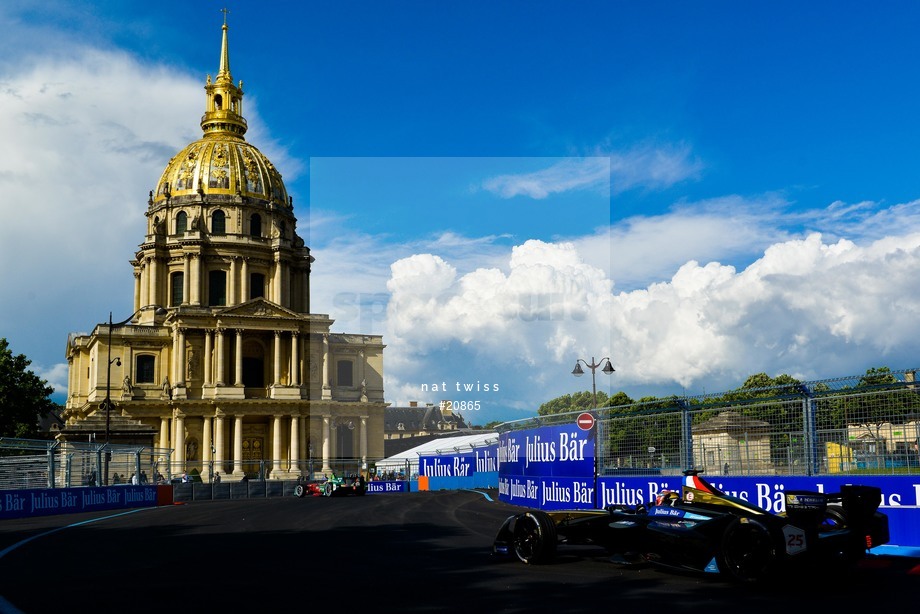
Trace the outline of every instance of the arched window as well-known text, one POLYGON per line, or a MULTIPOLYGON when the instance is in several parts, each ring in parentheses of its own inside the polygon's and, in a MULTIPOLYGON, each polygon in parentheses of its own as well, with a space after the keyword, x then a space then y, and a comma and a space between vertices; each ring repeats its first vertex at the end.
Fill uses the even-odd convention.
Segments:
POLYGON ((135 369, 134 384, 150 384, 155 383, 155 357, 152 355, 143 354, 136 356, 135 363, 135 369))
POLYGON ((261 216, 258 214, 253 214, 250 220, 250 232, 251 236, 256 237, 262 237, 262 227, 261 216))
POLYGON ((227 303, 226 288, 226 272, 218 270, 208 272, 208 301, 209 306, 225 306, 227 303))
POLYGON ((223 103, 222 96, 218 94, 214 97, 215 105, 215 109, 217 110, 221 110, 223 105, 223 103))
POLYGON ((217 210, 212 213, 211 224, 211 233, 217 235, 221 235, 226 233, 226 214, 221 210, 217 210))
POLYGON ((350 360, 339 360, 337 363, 337 376, 336 381, 338 386, 347 387, 353 386, 353 362, 350 360))
POLYGON ((184 300, 184 272, 176 272, 171 274, 171 291, 170 306, 178 306, 182 304, 184 300))
POLYGON ((176 216, 176 234, 183 233, 187 232, 188 226, 188 219, 187 215, 184 211, 180 211, 176 216))

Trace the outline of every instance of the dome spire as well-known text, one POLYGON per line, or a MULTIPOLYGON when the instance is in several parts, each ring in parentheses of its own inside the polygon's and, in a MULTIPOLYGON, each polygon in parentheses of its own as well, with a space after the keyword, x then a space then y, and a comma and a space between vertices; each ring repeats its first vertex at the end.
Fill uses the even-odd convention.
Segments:
POLYGON ((227 16, 229 9, 220 9, 224 14, 224 22, 222 26, 222 32, 221 51, 219 69, 216 78, 213 83, 209 74, 205 87, 207 99, 206 111, 201 120, 201 127, 206 137, 211 134, 234 135, 242 139, 247 129, 247 124, 242 114, 242 81, 235 87, 230 71, 227 16))
POLYGON ((224 22, 222 28, 222 43, 219 70, 217 76, 218 81, 224 76, 232 82, 232 77, 230 71, 228 37, 228 33, 227 16, 230 11, 225 8, 220 11, 224 13, 224 22))

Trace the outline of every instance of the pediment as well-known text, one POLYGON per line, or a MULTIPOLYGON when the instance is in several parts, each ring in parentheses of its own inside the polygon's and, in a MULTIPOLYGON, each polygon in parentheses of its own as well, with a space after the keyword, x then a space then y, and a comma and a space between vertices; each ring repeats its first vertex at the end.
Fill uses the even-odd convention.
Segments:
POLYGON ((300 318, 302 315, 260 297, 238 305, 232 306, 217 313, 218 317, 235 316, 241 316, 263 318, 300 318))

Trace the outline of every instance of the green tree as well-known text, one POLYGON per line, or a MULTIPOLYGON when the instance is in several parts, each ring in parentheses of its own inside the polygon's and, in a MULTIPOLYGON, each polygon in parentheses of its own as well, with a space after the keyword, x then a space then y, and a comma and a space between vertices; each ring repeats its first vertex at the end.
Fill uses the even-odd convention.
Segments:
MULTIPOLYGON (((594 409, 594 398, 591 391, 582 391, 577 393, 563 395, 541 404, 538 410, 538 415, 542 416, 594 409)), ((601 408, 632 404, 633 400, 621 391, 611 396, 603 391, 597 391, 597 408, 601 408)))
POLYGON ((55 391, 27 367, 32 363, 23 355, 14 356, 6 338, 0 338, 0 436, 20 438, 38 438, 40 434, 39 427, 39 419, 47 416, 50 412, 58 407, 49 397, 55 391))

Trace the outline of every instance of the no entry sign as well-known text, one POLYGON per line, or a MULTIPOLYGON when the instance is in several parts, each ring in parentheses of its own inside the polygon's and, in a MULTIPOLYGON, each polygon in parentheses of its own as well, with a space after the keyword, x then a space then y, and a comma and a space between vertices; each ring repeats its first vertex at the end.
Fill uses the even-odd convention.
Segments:
POLYGON ((579 428, 586 431, 590 430, 594 427, 595 421, 594 417, 591 413, 585 412, 579 415, 576 421, 579 428))

